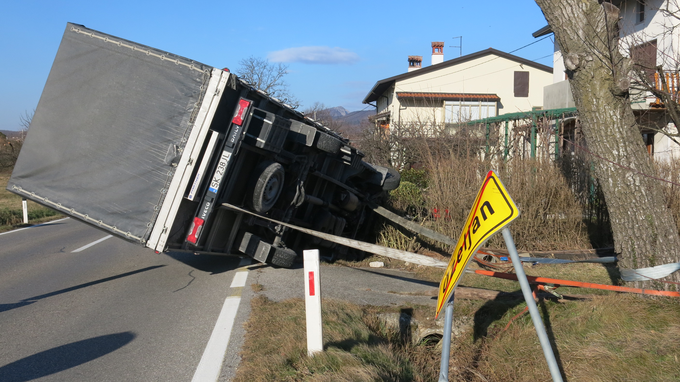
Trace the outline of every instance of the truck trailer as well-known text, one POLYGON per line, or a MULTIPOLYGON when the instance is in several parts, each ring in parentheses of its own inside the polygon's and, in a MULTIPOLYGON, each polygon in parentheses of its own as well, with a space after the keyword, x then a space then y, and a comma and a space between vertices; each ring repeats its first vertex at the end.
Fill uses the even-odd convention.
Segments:
POLYGON ((7 189, 12 192, 115 235, 159 252, 178 251, 251 257, 260 262, 290 268, 303 249, 316 248, 342 253, 347 251, 334 243, 290 228, 296 226, 362 241, 374 222, 372 206, 379 205, 388 191, 400 185, 398 172, 364 162, 363 155, 343 137, 224 70, 74 24, 68 23, 7 189))

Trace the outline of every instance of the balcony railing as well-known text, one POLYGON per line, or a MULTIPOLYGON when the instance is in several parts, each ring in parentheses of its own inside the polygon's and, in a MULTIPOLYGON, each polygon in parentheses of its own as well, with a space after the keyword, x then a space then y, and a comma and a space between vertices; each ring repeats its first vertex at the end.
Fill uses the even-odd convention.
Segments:
MULTIPOLYGON (((669 94, 670 97, 673 101, 678 102, 680 98, 680 72, 665 72, 662 78, 658 73, 654 73, 654 84, 656 89, 661 90, 669 94)), ((659 106, 663 105, 663 101, 661 99, 657 98, 653 104, 659 106)))

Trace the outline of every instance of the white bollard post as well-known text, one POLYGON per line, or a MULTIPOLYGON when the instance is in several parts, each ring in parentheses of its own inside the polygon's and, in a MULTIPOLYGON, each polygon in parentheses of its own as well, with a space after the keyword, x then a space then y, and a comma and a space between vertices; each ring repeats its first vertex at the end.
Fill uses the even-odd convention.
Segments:
POLYGON ((23 216, 23 222, 24 224, 28 224, 28 213, 27 204, 27 200, 24 198, 23 200, 22 198, 23 216))
POLYGON ((305 301, 306 311, 306 327, 308 356, 312 356, 316 353, 323 351, 322 323, 321 310, 321 296, 319 271, 320 267, 319 260, 319 250, 303 250, 304 266, 305 301))

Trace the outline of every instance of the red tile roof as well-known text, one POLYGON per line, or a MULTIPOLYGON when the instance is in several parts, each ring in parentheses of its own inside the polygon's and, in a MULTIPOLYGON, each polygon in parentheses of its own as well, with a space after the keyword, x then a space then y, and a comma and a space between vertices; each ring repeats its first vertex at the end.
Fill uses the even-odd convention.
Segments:
POLYGON ((493 101, 500 101, 500 97, 495 94, 482 94, 460 93, 442 93, 420 92, 397 92, 397 98, 425 98, 434 99, 457 100, 470 100, 493 101))

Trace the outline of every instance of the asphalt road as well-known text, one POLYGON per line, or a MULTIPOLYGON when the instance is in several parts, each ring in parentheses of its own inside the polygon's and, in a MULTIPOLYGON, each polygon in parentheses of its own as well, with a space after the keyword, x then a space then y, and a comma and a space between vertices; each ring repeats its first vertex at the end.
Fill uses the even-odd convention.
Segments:
MULTIPOLYGON (((229 381, 234 375, 240 362, 239 351, 244 339, 243 325, 250 313, 250 299, 258 292, 276 301, 304 297, 304 277, 301 263, 295 269, 279 269, 260 264, 239 268, 240 258, 184 254, 180 253, 156 254, 151 250, 125 241, 72 219, 64 220, 0 235, 0 381, 190 381, 199 374, 205 353, 218 353, 215 378, 210 380, 229 381), (221 352, 205 351, 214 340, 221 341, 227 337, 229 346, 221 352), (230 323, 223 321, 225 314, 230 323)), ((322 265, 320 275, 322 296, 370 305, 435 304, 436 283, 419 281, 407 272, 322 265)))
MULTIPOLYGON (((64 381, 191 381, 229 291, 239 259, 235 258, 184 254, 156 254, 150 250, 112 236, 87 248, 82 247, 105 238, 108 234, 71 219, 66 219, 54 223, 0 235, 0 381, 25 381, 29 380, 64 381)), ((223 372, 228 373, 234 365, 226 365, 223 372)), ((237 334, 234 343, 242 340, 237 334)))

